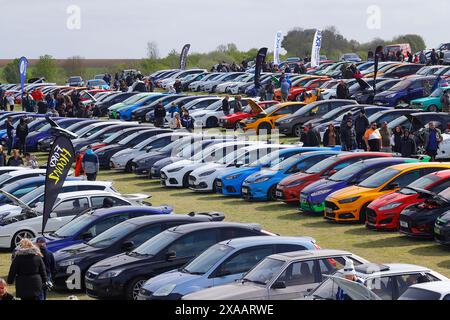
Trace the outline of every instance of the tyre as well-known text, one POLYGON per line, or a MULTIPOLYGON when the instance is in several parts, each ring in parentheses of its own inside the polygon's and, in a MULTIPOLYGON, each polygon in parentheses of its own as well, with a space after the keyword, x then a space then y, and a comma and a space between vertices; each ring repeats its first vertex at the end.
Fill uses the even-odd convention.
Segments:
POLYGON ((147 277, 139 277, 134 279, 127 285, 126 289, 125 296, 127 300, 137 300, 138 295, 139 291, 142 286, 150 277, 146 278, 147 277))
POLYGON ((11 249, 13 249, 14 250, 19 244, 22 239, 32 239, 36 237, 36 235, 32 232, 28 230, 20 230, 22 231, 18 231, 13 237, 11 243, 11 249))
POLYGON ((293 135, 300 138, 302 133, 302 126, 299 124, 298 124, 293 127, 293 135))
POLYGON ((213 117, 211 117, 206 120, 206 127, 208 128, 212 128, 217 127, 218 123, 218 122, 217 118, 213 117))
POLYGON ((361 209, 359 216, 359 223, 364 224, 366 223, 367 211, 368 210, 366 210, 369 204, 370 203, 368 203, 364 205, 361 209))
POLYGON ((428 107, 428 111, 431 112, 439 112, 439 110, 437 106, 435 105, 431 105, 428 107))
POLYGON ((268 191, 267 197, 269 201, 275 201, 276 199, 276 189, 277 185, 274 185, 270 187, 268 191))
POLYGON ((188 183, 189 175, 193 172, 191 171, 187 172, 183 177, 183 179, 182 183, 184 188, 188 188, 189 186, 189 181, 188 183))
POLYGON ((261 132, 262 133, 270 134, 272 129, 271 125, 265 122, 263 123, 258 126, 257 132, 258 136, 261 132))
POLYGON ((131 161, 130 161, 126 164, 125 168, 125 172, 127 173, 131 173, 133 170, 133 165, 131 161))

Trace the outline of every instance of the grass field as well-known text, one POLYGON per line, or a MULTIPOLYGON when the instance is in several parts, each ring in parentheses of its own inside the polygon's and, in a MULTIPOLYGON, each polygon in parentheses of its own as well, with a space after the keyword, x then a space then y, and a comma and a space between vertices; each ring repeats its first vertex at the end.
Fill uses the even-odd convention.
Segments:
MULTIPOLYGON (((397 262, 417 264, 429 267, 450 277, 450 248, 446 248, 431 241, 422 241, 409 239, 397 233, 368 231, 364 226, 356 225, 340 225, 328 222, 319 216, 308 216, 299 214, 296 208, 275 202, 246 202, 240 199, 232 198, 214 194, 198 194, 186 189, 167 189, 160 186, 159 181, 138 178, 133 174, 127 174, 110 171, 102 171, 99 176, 99 180, 111 180, 119 191, 123 193, 147 193, 152 195, 151 203, 155 205, 171 205, 177 213, 213 211, 220 211, 225 213, 227 221, 250 222, 257 222, 266 230, 284 235, 295 236, 304 235, 314 237, 322 248, 345 249, 374 262, 384 263, 397 262)), ((6 277, 10 264, 10 253, 3 250, 0 254, 0 277, 6 277)), ((50 298, 57 299, 65 298, 68 293, 51 293, 50 298)), ((82 292, 76 295, 82 299, 87 298, 82 292)), ((41 156, 41 162, 45 163, 45 157, 41 156)), ((12 292, 15 288, 10 288, 12 292)))

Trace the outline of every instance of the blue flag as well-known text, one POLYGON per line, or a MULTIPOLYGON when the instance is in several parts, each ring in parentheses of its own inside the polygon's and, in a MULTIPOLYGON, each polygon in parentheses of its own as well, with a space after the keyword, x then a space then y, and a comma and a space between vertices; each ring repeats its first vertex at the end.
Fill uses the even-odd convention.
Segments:
POLYGON ((19 60, 19 69, 20 79, 22 94, 23 96, 25 81, 26 81, 26 77, 28 61, 26 57, 21 57, 19 60))

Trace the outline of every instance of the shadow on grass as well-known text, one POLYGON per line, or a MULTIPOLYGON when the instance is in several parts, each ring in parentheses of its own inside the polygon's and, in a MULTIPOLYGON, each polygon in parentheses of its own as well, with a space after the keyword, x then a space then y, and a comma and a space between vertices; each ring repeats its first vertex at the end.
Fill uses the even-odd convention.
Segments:
POLYGON ((348 225, 340 224, 324 219, 323 218, 319 216, 319 217, 307 215, 300 215, 309 219, 314 220, 314 222, 310 222, 303 224, 304 227, 311 228, 327 229, 330 228, 343 228, 348 227, 348 225))
POLYGON ((421 243, 413 239, 408 239, 399 235, 399 236, 395 237, 378 239, 379 240, 371 240, 363 242, 355 243, 354 246, 358 248, 370 249, 371 248, 388 248, 401 247, 416 246, 421 243))
POLYGON ((443 268, 450 269, 450 260, 445 260, 447 261, 442 261, 438 263, 437 262, 437 266, 443 268))
MULTIPOLYGON (((425 240, 425 243, 428 243, 429 245, 416 248, 409 250, 409 253, 413 255, 420 256, 438 257, 445 256, 449 256, 450 252, 450 250, 447 249, 435 243, 429 242, 425 240)), ((418 241, 423 242, 423 240, 416 240, 416 244, 418 241)))
MULTIPOLYGON (((289 206, 281 205, 280 203, 276 202, 264 202, 264 205, 256 207, 255 208, 256 211, 267 212, 271 212, 290 211, 297 211, 295 206, 289 206)), ((263 203, 263 202, 249 202, 250 203, 256 204, 263 203)))
MULTIPOLYGON (((141 178, 134 176, 123 177, 119 176, 120 177, 112 177, 115 181, 120 182, 135 181, 137 180, 142 179, 143 182, 143 178, 141 178)), ((103 177, 101 178, 105 179, 108 177, 103 177)))

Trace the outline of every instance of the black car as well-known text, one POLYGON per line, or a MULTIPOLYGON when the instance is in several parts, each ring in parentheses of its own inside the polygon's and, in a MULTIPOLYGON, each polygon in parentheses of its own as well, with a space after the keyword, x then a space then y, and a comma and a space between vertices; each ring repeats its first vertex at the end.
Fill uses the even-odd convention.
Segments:
POLYGON ((428 125, 429 122, 433 122, 437 128, 439 128, 443 133, 447 128, 447 124, 450 123, 450 114, 441 112, 420 112, 418 113, 413 113, 398 117, 398 118, 388 123, 388 128, 392 130, 397 126, 401 126, 405 129, 407 129, 411 132, 420 135, 424 127, 428 125))
POLYGON ((382 76, 384 78, 401 78, 412 75, 414 75, 425 65, 408 63, 409 64, 403 64, 392 68, 386 71, 382 76))
POLYGON ((436 220, 434 228, 434 236, 436 241, 441 244, 446 245, 450 245, 450 210, 444 213, 436 220))
POLYGON ((370 123, 376 122, 379 127, 384 122, 388 123, 402 116, 410 114, 417 112, 416 111, 412 109, 393 109, 391 110, 386 110, 380 111, 372 115, 368 118, 369 122, 370 123))
POLYGON ((319 119, 331 111, 343 106, 355 104, 356 102, 352 100, 344 100, 335 99, 329 100, 319 101, 312 103, 301 108, 292 114, 282 118, 275 121, 275 126, 278 128, 280 133, 290 136, 295 136, 300 137, 302 133, 302 129, 304 124, 310 120, 317 118, 319 119))
POLYGON ((311 125, 315 128, 316 126, 324 123, 328 123, 332 121, 341 115, 357 107, 358 105, 356 102, 349 105, 345 105, 341 107, 339 107, 327 113, 321 117, 319 118, 315 118, 308 121, 304 124, 305 126, 310 125, 311 125))
POLYGON ((150 111, 154 109, 160 102, 164 105, 170 104, 172 102, 181 98, 185 97, 186 96, 182 94, 174 94, 170 95, 165 95, 155 100, 152 100, 147 104, 141 106, 132 111, 131 115, 131 119, 134 120, 145 121, 145 114, 150 111))
POLYGON ((116 144, 120 141, 137 132, 142 131, 146 129, 152 129, 156 128, 152 125, 148 125, 148 126, 141 124, 133 126, 124 128, 117 131, 113 133, 113 134, 101 141, 94 143, 91 144, 94 149, 104 147, 109 145, 116 144))
POLYGON ((121 92, 110 96, 106 98, 100 102, 96 103, 94 106, 98 111, 100 116, 106 116, 108 111, 108 108, 113 105, 122 102, 127 99, 136 94, 140 92, 121 92))
MULTIPOLYGON (((369 88, 364 91, 356 92, 353 96, 354 99, 359 103, 364 104, 368 104, 373 103, 374 95, 374 90, 373 88, 369 88)), ((383 81, 377 82, 376 88, 375 88, 377 92, 382 92, 388 90, 400 81, 400 79, 379 79, 383 81)))
POLYGON ((406 208, 401 212, 399 221, 400 225, 399 230, 401 233, 411 237, 419 238, 432 239, 435 233, 434 227, 438 218, 449 210, 450 210, 450 188, 449 188, 437 194, 430 192, 429 191, 427 199, 423 203, 406 208))
POLYGON ((263 231, 259 225, 227 222, 207 222, 182 225, 168 229, 145 242, 134 250, 105 259, 91 266, 86 273, 85 280, 86 291, 89 296, 97 298, 120 298, 135 299, 143 283, 148 279, 161 273, 181 267, 211 246, 221 241, 234 238, 263 235, 271 235, 267 232, 263 231))
POLYGON ((88 241, 71 245, 55 252, 56 274, 53 280, 55 284, 58 288, 66 288, 65 282, 68 277, 67 267, 70 265, 77 265, 80 269, 83 281, 86 271, 94 264, 104 259, 135 249, 152 237, 169 228, 184 224, 215 221, 222 221, 224 217, 223 213, 216 212, 195 214, 193 213, 184 215, 180 214, 156 215, 148 215, 146 211, 134 209, 130 211, 128 216, 119 223, 115 224, 111 224, 111 217, 108 216, 104 221, 100 221, 97 227, 102 228, 107 227, 107 229, 88 241))
POLYGON ((163 133, 171 132, 173 130, 167 129, 158 129, 156 128, 152 129, 146 128, 144 130, 136 132, 118 142, 117 144, 112 144, 95 150, 96 155, 98 156, 100 168, 109 169, 110 167, 110 160, 113 155, 119 151, 124 149, 133 147, 147 139, 156 135, 163 133))

